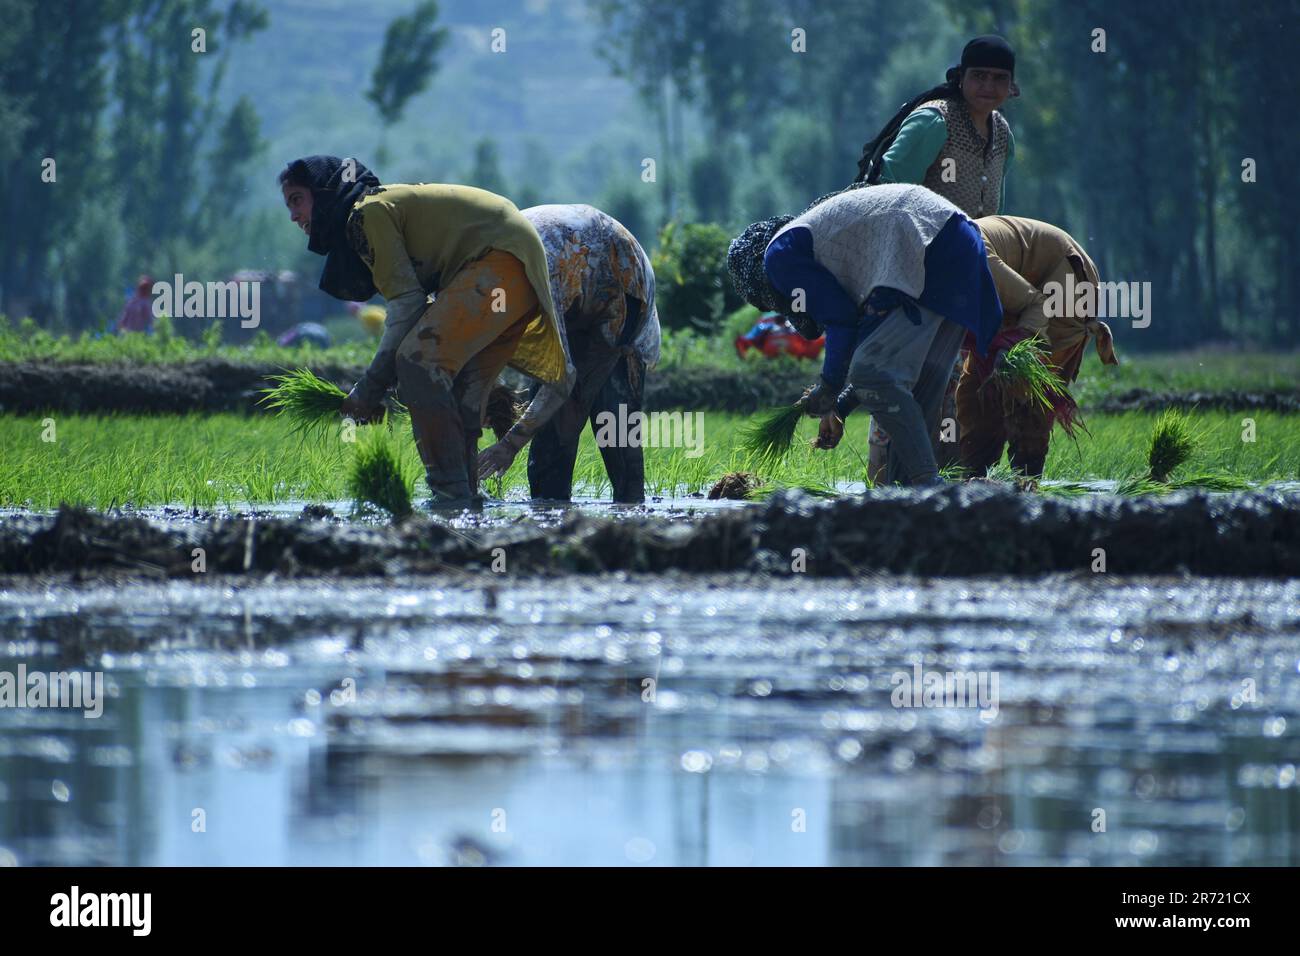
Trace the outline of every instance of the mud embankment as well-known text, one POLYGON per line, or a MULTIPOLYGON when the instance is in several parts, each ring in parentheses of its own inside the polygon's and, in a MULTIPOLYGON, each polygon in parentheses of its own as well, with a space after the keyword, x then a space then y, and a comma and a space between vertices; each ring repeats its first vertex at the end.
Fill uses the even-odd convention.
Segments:
MULTIPOLYGON (((169 414, 196 412, 250 413, 258 410, 259 390, 269 385, 268 377, 283 371, 279 365, 214 358, 163 365, 115 363, 0 362, 0 413, 35 414, 43 412, 169 414)), ((817 378, 818 365, 812 362, 755 362, 739 367, 672 366, 649 372, 645 388, 646 410, 681 408, 747 413, 788 403, 817 378)), ((1300 413, 1300 390, 1175 392, 1132 389, 1083 406, 1088 410, 1104 412, 1159 411, 1169 408, 1242 411, 1257 410, 1300 413)), ((347 389, 359 377, 363 367, 320 362, 311 367, 317 374, 347 389)))
MULTIPOLYGON (((271 384, 267 378, 282 372, 284 367, 260 363, 243 363, 217 358, 174 364, 0 362, 0 412, 11 414, 32 414, 51 412, 92 414, 105 413, 166 414, 234 412, 243 413, 258 410, 259 390, 271 384)), ((363 368, 328 363, 312 366, 317 375, 349 388, 363 368)))
POLYGON ((1300 494, 1257 492, 1221 495, 1185 491, 1163 498, 1131 499, 1102 496, 1063 500, 1020 494, 990 485, 963 484, 916 492, 900 489, 826 502, 796 492, 778 495, 764 505, 710 514, 690 523, 643 516, 616 518, 572 512, 557 527, 542 527, 529 520, 463 530, 423 514, 391 528, 312 518, 224 518, 172 525, 66 508, 53 516, 21 514, 0 518, 0 574, 25 575, 62 572, 192 578, 200 560, 205 574, 383 576, 456 570, 534 574, 680 570, 691 572, 740 571, 837 576, 882 572, 961 576, 988 574, 1034 575, 1061 572, 1137 574, 1181 573, 1236 576, 1300 576, 1300 494))
POLYGON ((1183 410, 1265 411, 1289 413, 1300 413, 1300 390, 1250 391, 1241 390, 1176 392, 1151 390, 1137 388, 1108 397, 1092 406, 1094 410, 1107 413, 1136 412, 1159 412, 1171 408, 1183 410))
MULTIPOLYGON (((115 363, 0 362, 0 412, 11 414, 82 413, 183 414, 193 412, 251 413, 259 410, 260 390, 270 385, 269 377, 284 371, 282 366, 214 358, 162 365, 115 363)), ((787 403, 817 378, 816 366, 773 363, 770 367, 713 369, 696 367, 655 370, 646 378, 645 409, 685 408, 745 412, 787 403)), ((362 366, 323 363, 311 365, 313 372, 347 389, 361 376, 362 366)))

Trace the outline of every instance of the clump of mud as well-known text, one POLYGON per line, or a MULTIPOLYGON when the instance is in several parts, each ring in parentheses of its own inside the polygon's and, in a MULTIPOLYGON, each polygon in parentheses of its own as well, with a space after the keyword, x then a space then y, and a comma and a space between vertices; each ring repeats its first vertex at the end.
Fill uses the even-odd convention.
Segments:
POLYGON ((748 500, 749 496, 760 484, 759 480, 755 475, 745 472, 733 472, 724 475, 714 484, 708 493, 707 498, 711 500, 748 500))
POLYGON ((184 577, 194 575, 200 553, 206 573, 359 576, 489 570, 503 553, 510 573, 574 573, 617 571, 761 571, 789 575, 797 548, 808 574, 850 576, 880 571, 935 576, 1093 572, 1101 555, 1106 573, 1300 576, 1300 495, 1273 490, 1213 495, 1189 490, 1158 498, 1088 497, 1061 499, 1024 495, 995 484, 967 483, 927 489, 879 489, 866 496, 823 501, 797 491, 778 492, 763 506, 717 512, 690 523, 642 515, 622 519, 571 512, 558 526, 544 527, 527 518, 507 525, 463 529, 419 513, 395 527, 285 518, 229 517, 177 527, 158 527, 144 520, 64 507, 55 516, 17 515, 0 519, 0 573, 25 575, 58 572, 184 577))
POLYGON ((490 391, 486 404, 483 423, 491 429, 499 442, 506 434, 522 414, 523 408, 517 403, 514 391, 500 383, 496 383, 490 391))

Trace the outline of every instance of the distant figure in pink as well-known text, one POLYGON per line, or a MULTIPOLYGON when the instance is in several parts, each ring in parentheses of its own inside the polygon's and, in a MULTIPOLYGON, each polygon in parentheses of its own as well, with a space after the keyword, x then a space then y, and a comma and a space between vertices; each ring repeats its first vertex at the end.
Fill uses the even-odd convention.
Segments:
POLYGON ((113 326, 113 330, 120 334, 128 332, 138 332, 151 333, 154 319, 152 308, 153 301, 152 288, 154 281, 150 276, 142 275, 138 280, 135 292, 128 300, 121 314, 113 326))

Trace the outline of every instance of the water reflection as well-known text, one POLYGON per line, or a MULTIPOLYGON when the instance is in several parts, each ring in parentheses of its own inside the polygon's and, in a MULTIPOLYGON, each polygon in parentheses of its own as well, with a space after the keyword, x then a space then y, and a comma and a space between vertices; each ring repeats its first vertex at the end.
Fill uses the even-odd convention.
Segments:
POLYGON ((98 721, 61 709, 0 709, 0 860, 22 864, 805 865, 1297 865, 1296 727, 1300 587, 1291 582, 1054 580, 1040 583, 883 579, 867 583, 623 577, 480 585, 443 580, 380 585, 275 584, 237 590, 169 584, 0 594, 0 668, 103 668, 109 698, 98 721), (996 719, 986 723, 973 707, 894 707, 897 675, 918 669, 997 672, 1001 696, 996 719))

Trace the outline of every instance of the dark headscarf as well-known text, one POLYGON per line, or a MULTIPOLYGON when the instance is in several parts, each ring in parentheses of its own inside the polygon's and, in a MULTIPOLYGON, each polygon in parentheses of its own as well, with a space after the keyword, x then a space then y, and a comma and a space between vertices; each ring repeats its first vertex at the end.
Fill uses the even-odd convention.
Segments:
POLYGON ((996 35, 984 35, 973 39, 967 43, 963 50, 960 65, 960 69, 973 68, 988 68, 1007 69, 1014 77, 1016 56, 1013 49, 1005 39, 996 35))
POLYGON ((347 241, 346 232, 347 219, 355 203, 371 189, 380 186, 379 179, 359 161, 331 156, 314 155, 295 160, 288 167, 289 181, 304 182, 310 186, 313 202, 308 247, 312 252, 326 257, 319 284, 321 289, 336 298, 347 301, 366 301, 377 293, 371 270, 347 241))
POLYGON ((730 243, 727 254, 727 265, 734 289, 748 302, 763 311, 777 311, 779 307, 779 297, 767 277, 764 267, 764 256, 768 245, 777 231, 792 220, 793 216, 785 215, 767 219, 750 225, 730 243))

